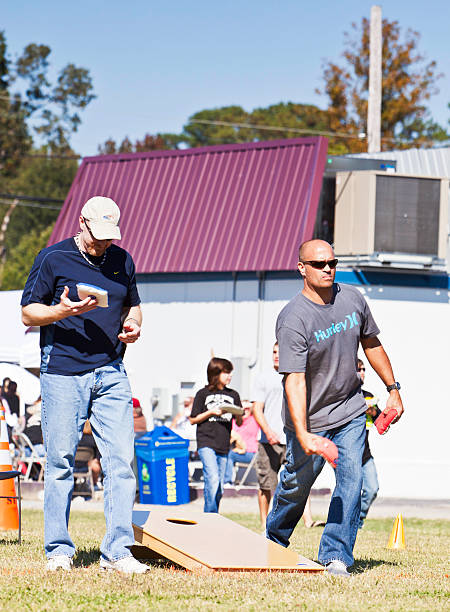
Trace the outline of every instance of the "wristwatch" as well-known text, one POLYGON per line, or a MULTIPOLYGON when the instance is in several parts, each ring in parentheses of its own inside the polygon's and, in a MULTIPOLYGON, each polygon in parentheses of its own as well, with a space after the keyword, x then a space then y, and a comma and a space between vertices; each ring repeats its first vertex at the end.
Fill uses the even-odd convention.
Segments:
POLYGON ((399 382, 394 382, 394 383, 386 387, 387 392, 389 392, 393 390, 400 390, 401 388, 401 386, 399 382))

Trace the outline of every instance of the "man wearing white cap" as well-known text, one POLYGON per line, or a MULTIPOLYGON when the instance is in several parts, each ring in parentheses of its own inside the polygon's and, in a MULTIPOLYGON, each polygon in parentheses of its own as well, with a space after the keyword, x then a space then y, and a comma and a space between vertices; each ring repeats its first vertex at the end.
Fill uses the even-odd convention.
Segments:
POLYGON ((79 220, 80 232, 76 235, 44 249, 37 256, 25 286, 21 302, 23 323, 28 326, 41 326, 42 426, 47 455, 45 474, 45 548, 48 570, 71 570, 75 547, 67 530, 73 486, 74 459, 85 421, 89 418, 96 444, 100 452, 103 473, 106 531, 101 548, 100 568, 125 573, 143 573, 149 568, 132 557, 130 548, 134 543, 131 517, 135 493, 135 480, 131 464, 133 459, 133 416, 131 391, 122 360, 126 344, 135 342, 139 338, 142 319, 133 261, 129 253, 111 242, 122 237, 118 225, 120 211, 114 201, 107 197, 94 196, 83 206, 79 220))

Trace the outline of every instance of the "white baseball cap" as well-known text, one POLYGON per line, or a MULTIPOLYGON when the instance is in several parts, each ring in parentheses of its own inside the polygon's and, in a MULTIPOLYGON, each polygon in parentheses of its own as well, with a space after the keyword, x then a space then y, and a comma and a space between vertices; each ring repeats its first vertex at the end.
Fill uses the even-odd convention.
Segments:
POLYGON ((94 196, 85 203, 81 211, 81 216, 89 222, 89 228, 93 235, 98 240, 102 240, 121 239, 121 234, 118 225, 120 217, 120 211, 116 203, 110 198, 102 196, 94 196))

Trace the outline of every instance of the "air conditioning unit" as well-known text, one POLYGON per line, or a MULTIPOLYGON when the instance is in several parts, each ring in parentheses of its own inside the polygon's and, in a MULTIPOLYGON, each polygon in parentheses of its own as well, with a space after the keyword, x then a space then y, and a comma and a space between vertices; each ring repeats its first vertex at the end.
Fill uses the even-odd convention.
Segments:
POLYGON ((334 244, 336 255, 342 257, 380 265, 394 265, 398 264, 402 267, 432 266, 445 264, 448 232, 448 199, 449 183, 448 179, 395 174, 373 171, 359 171, 357 172, 337 172, 336 177, 336 194, 334 244))

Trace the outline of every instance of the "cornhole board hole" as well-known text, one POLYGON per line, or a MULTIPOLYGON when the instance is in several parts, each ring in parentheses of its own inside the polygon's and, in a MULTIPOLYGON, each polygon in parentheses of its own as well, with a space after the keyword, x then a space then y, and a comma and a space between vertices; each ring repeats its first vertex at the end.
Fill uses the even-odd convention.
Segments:
POLYGON ((219 571, 276 571, 320 573, 324 571, 323 567, 291 550, 283 547, 218 514, 195 512, 172 508, 133 512, 133 528, 136 541, 139 545, 132 551, 141 558, 145 558, 142 547, 146 547, 152 551, 149 558, 155 558, 155 553, 178 564, 189 570, 204 573, 211 573, 219 571))

